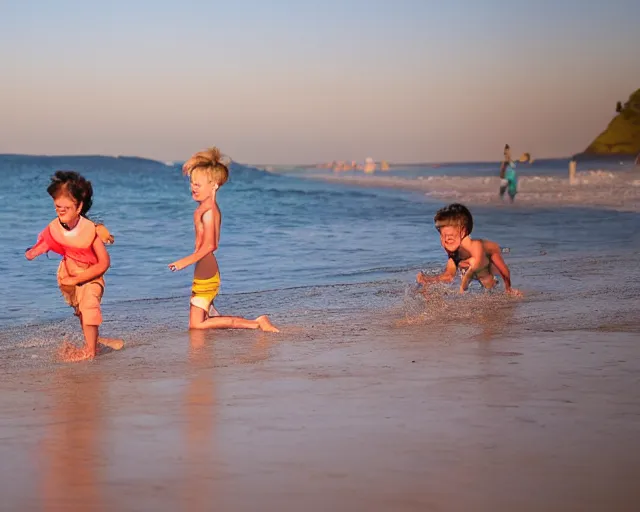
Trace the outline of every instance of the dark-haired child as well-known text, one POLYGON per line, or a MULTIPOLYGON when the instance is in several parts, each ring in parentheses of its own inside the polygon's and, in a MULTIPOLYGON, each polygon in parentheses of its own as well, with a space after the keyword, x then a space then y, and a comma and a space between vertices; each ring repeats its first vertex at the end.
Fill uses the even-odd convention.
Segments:
POLYGON ((73 307, 80 321, 86 343, 83 349, 67 355, 68 360, 79 360, 95 358, 97 342, 119 350, 123 345, 122 340, 99 338, 99 327, 102 322, 101 301, 105 285, 103 276, 110 266, 110 259, 104 243, 113 243, 113 238, 103 226, 97 226, 85 216, 92 205, 93 188, 90 182, 75 171, 56 171, 47 190, 53 201, 57 216, 39 235, 36 245, 26 251, 25 255, 28 261, 51 250, 63 256, 58 269, 57 276, 59 287, 66 302, 73 307))
POLYGON ((462 275, 460 292, 466 291, 472 279, 478 280, 485 289, 492 289, 497 283, 495 275, 501 276, 504 282, 506 292, 515 295, 520 295, 519 291, 511 288, 510 271, 503 258, 500 246, 493 241, 480 239, 472 240, 470 236, 473 229, 473 218, 468 208, 461 204, 455 203, 439 209, 434 218, 435 225, 440 234, 441 243, 448 255, 448 260, 445 269, 441 274, 434 276, 428 276, 421 272, 417 276, 417 282, 424 286, 436 282, 452 282, 459 270, 462 275))

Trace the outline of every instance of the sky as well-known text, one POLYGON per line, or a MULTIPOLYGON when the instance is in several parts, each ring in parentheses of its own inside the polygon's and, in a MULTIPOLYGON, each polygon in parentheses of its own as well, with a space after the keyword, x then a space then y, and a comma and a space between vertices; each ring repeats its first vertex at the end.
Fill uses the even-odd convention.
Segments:
POLYGON ((507 142, 515 155, 528 150, 536 158, 567 156, 584 150, 614 116, 616 101, 625 101, 640 85, 640 1, 590 2, 586 0, 446 0, 323 0, 141 1, 0 0, 0 153, 133 155, 163 160, 183 160, 196 151, 215 144, 236 161, 258 164, 289 164, 372 158, 395 162, 498 161, 507 142))

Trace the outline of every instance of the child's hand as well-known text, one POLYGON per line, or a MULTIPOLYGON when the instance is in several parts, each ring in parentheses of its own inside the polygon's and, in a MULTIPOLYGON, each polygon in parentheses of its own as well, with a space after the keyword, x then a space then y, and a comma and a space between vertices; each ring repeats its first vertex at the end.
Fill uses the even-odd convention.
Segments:
POLYGON ((418 284, 425 285, 427 284, 427 282, 423 273, 424 272, 419 272, 416 277, 416 280, 418 284))
POLYGON ((105 245, 110 245, 114 243, 114 237, 103 224, 96 224, 96 233, 105 245))
POLYGON ((169 269, 173 272, 178 271, 183 269, 184 267, 181 265, 180 260, 177 261, 168 265, 169 269))
POLYGON ((68 276, 61 279, 60 280, 60 285, 72 287, 77 285, 78 283, 78 279, 70 276, 68 276))

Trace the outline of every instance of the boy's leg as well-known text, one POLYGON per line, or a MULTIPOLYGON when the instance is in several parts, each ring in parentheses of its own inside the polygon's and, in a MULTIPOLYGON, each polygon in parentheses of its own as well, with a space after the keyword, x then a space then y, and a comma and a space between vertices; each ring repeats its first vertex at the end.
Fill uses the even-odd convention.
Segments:
POLYGON ((59 352, 59 357, 65 362, 78 362, 93 359, 96 353, 96 344, 98 337, 98 326, 90 326, 82 323, 82 318, 80 314, 80 320, 85 340, 85 345, 83 348, 79 349, 73 345, 66 342, 64 343, 59 352))
POLYGON ((101 307, 101 300, 103 292, 103 287, 98 283, 91 283, 86 284, 78 289, 77 293, 79 306, 81 323, 85 337, 86 346, 85 347, 91 358, 96 356, 97 343, 107 346, 115 350, 120 350, 124 345, 123 339, 99 338, 99 326, 102 322, 101 307))
MULTIPOLYGON (((85 350, 88 358, 92 358, 96 356, 96 351, 99 334, 99 327, 96 325, 87 325, 83 323, 82 326, 83 331, 85 340, 85 350)), ((82 316, 81 319, 82 322, 82 316)))
POLYGON ((192 329, 256 329, 260 328, 264 331, 275 332, 280 332, 270 321, 266 315, 261 316, 253 320, 246 319, 241 317, 227 316, 219 316, 206 318, 206 312, 202 309, 191 304, 190 307, 190 318, 189 327, 192 329))
POLYGON ((61 348, 59 355, 64 362, 78 362, 93 359, 96 354, 96 345, 98 337, 98 325, 89 325, 82 322, 82 316, 80 313, 80 320, 85 340, 85 344, 83 348, 79 349, 73 345, 65 342, 61 348))
POLYGON ((488 275, 478 279, 483 287, 485 289, 490 290, 494 288, 497 284, 497 281, 492 273, 488 275))

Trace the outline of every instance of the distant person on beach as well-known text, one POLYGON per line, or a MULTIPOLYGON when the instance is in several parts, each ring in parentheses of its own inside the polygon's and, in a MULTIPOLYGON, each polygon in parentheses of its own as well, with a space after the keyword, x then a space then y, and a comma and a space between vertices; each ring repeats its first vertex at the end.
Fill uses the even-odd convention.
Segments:
POLYGON ((512 161, 505 160, 501 163, 500 172, 500 187, 499 192, 500 198, 504 200, 504 195, 508 190, 508 194, 512 203, 514 202, 517 191, 517 175, 515 169, 516 164, 512 161))
POLYGON ((57 171, 52 178, 47 191, 52 198, 57 216, 39 235, 36 245, 26 251, 25 255, 28 261, 51 250, 63 256, 57 271, 57 280, 64 299, 75 310, 75 314, 79 317, 85 340, 84 348, 79 350, 69 345, 65 346, 62 355, 66 361, 77 361, 95 358, 98 343, 105 345, 117 350, 124 345, 122 340, 99 338, 99 327, 102 323, 101 302, 105 286, 104 275, 110 266, 110 258, 104 243, 113 243, 113 238, 104 226, 95 224, 86 217, 92 205, 93 188, 90 182, 76 172, 70 171, 57 171))
POLYGON ((189 329, 219 329, 224 328, 257 329, 272 332, 279 332, 266 315, 260 316, 253 320, 232 316, 221 316, 214 306, 214 300, 218 294, 220 283, 220 274, 217 260, 214 254, 218 247, 220 238, 221 212, 216 200, 217 190, 227 181, 229 173, 227 165, 221 161, 220 151, 216 147, 194 154, 183 166, 183 174, 190 177, 192 197, 199 204, 194 213, 195 239, 195 250, 192 254, 170 264, 169 268, 173 271, 181 270, 190 265, 195 264, 190 305, 189 329))
POLYGON ((504 199, 504 195, 507 189, 508 183, 506 176, 507 160, 502 160, 500 167, 500 183, 499 194, 501 199, 504 199))
POLYGON ((460 290, 461 294, 467 290, 471 280, 476 279, 486 289, 492 289, 498 284, 494 276, 499 275, 503 280, 506 293, 520 295, 519 291, 511 287, 510 271, 502 256, 502 251, 499 245, 493 241, 480 239, 472 240, 470 236, 473 228, 473 218, 470 211, 463 205, 455 203, 438 210, 434 218, 435 225, 440 234, 441 243, 448 255, 448 259, 445 269, 441 274, 434 276, 428 276, 421 272, 417 273, 417 282, 424 287, 437 282, 452 282, 459 270, 462 275, 460 290))

